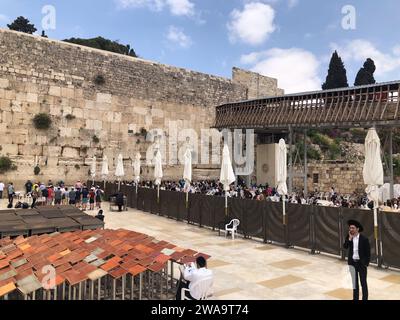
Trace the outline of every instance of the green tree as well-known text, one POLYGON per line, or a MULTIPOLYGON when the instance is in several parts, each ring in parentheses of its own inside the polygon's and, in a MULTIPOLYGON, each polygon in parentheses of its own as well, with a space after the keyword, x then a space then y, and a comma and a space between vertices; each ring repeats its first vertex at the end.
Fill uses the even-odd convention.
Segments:
POLYGON ((373 84, 377 83, 373 75, 376 69, 375 63, 372 59, 368 58, 365 62, 362 68, 361 67, 359 71, 357 74, 354 85, 357 86, 364 85, 373 84))
POLYGON ((34 25, 35 24, 30 24, 30 21, 24 17, 22 16, 21 16, 16 19, 10 24, 7 24, 7 27, 11 30, 32 34, 37 31, 37 30, 34 25))
POLYGON ((349 85, 348 84, 346 70, 344 66, 344 64, 342 60, 338 54, 336 50, 332 56, 330 62, 328 72, 325 83, 321 86, 323 90, 339 88, 348 87, 349 85))
POLYGON ((85 46, 94 48, 107 51, 113 52, 134 57, 138 57, 135 52, 129 45, 122 45, 116 41, 112 41, 108 39, 101 37, 97 37, 89 39, 73 38, 63 40, 67 42, 85 46))

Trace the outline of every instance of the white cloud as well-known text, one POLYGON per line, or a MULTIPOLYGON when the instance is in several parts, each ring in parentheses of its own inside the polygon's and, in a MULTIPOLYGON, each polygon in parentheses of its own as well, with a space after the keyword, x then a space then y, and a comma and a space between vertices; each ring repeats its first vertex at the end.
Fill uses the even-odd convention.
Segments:
POLYGON ((289 8, 293 8, 299 4, 299 0, 288 0, 288 6, 289 8))
POLYGON ((165 4, 165 0, 116 0, 117 4, 122 8, 137 8, 146 7, 152 10, 156 11, 160 11, 164 8, 165 4))
POLYGON ((269 35, 275 31, 274 19, 275 15, 274 9, 269 5, 259 2, 246 3, 242 12, 236 9, 231 12, 231 20, 227 25, 229 32, 229 38, 232 43, 239 41, 252 45, 259 45, 265 42, 269 35))
POLYGON ((352 63, 356 62, 360 65, 357 69, 361 67, 364 62, 368 57, 374 60, 376 67, 376 76, 384 77, 388 73, 400 68, 400 46, 396 46, 393 48, 391 53, 385 53, 376 48, 373 43, 369 41, 361 39, 349 41, 341 45, 334 43, 331 44, 331 48, 338 51, 339 55, 341 56, 345 63, 352 63))
POLYGON ((400 55, 400 45, 396 45, 392 50, 395 55, 400 55))
POLYGON ((140 8, 145 7, 151 10, 156 11, 162 11, 166 7, 168 8, 171 14, 178 16, 193 16, 195 12, 195 5, 189 0, 115 0, 120 8, 126 9, 129 8, 140 8))
POLYGON ((3 14, 0 14, 0 23, 10 23, 10 18, 7 16, 3 14))
POLYGON ((274 48, 266 51, 256 52, 241 56, 241 63, 250 65, 252 71, 257 72, 266 76, 277 78, 279 86, 285 90, 285 93, 293 93, 316 90, 320 90, 321 80, 318 75, 318 71, 320 63, 312 53, 303 49, 297 48, 286 49, 274 48))
POLYGON ((185 34, 183 30, 174 26, 170 26, 168 30, 167 38, 170 43, 176 44, 183 48, 189 48, 193 43, 190 37, 185 34))
POLYGON ((166 0, 166 3, 169 5, 171 13, 174 15, 181 16, 193 16, 194 14, 194 4, 188 0, 166 0))

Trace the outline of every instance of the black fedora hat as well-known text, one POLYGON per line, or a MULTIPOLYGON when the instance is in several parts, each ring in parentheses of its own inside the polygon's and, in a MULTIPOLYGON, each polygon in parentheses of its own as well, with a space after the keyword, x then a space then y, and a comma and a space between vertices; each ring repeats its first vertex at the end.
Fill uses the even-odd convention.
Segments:
POLYGON ((358 231, 361 232, 364 230, 363 227, 360 222, 359 222, 355 220, 348 220, 348 226, 353 225, 360 230, 358 231))

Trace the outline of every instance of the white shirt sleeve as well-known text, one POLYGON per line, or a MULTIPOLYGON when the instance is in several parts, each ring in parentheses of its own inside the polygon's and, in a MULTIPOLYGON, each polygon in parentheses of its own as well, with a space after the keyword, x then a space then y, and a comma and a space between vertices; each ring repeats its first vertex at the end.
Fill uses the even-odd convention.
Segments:
POLYGON ((193 271, 196 269, 192 267, 186 267, 184 270, 183 276, 185 280, 189 281, 193 281, 193 271))

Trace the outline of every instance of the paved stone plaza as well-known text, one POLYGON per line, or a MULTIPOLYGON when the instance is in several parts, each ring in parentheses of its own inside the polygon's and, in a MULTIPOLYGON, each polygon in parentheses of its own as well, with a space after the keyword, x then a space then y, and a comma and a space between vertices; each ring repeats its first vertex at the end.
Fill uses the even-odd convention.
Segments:
MULTIPOLYGON (((260 241, 238 238, 233 241, 229 238, 219 237, 218 232, 146 213, 132 209, 121 213, 108 211, 108 204, 104 204, 105 218, 105 227, 113 229, 122 228, 138 231, 175 244, 210 254, 209 266, 214 272, 214 295, 216 299, 238 299, 242 300, 263 299, 273 300, 282 299, 304 299, 308 300, 321 299, 352 299, 351 280, 348 272, 347 263, 335 257, 320 254, 312 255, 304 251, 296 249, 287 249, 274 245, 265 244, 260 241)), ((400 299, 400 271, 378 269, 374 266, 370 266, 368 270, 368 280, 370 295, 370 299, 400 299)), ((96 211, 87 212, 94 215, 96 211)))

